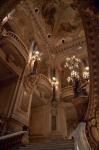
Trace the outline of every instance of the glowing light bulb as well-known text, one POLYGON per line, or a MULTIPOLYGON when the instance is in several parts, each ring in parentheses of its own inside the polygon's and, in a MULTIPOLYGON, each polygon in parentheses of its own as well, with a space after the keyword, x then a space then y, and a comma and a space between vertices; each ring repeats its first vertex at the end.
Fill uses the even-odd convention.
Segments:
POLYGON ((39 51, 37 51, 34 53, 38 55, 39 53, 39 51))
POLYGON ((56 81, 56 77, 52 77, 52 80, 55 81, 56 81))
POLYGON ((88 66, 84 68, 86 69, 84 70, 89 71, 89 67, 88 66))

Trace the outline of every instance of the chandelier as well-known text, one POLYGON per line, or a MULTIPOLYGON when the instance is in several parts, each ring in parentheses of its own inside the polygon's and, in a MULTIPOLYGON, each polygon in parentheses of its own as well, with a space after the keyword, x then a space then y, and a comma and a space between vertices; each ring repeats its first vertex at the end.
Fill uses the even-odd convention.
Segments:
POLYGON ((82 61, 74 56, 73 56, 69 58, 66 58, 66 61, 65 68, 68 67, 70 71, 71 70, 74 70, 79 68, 79 66, 80 62, 82 61))
POLYGON ((87 95, 86 88, 85 88, 86 86, 89 82, 89 67, 87 66, 84 68, 84 70, 83 67, 81 60, 77 58, 74 56, 73 56, 69 58, 66 58, 65 68, 68 68, 70 72, 70 76, 68 77, 67 78, 68 83, 72 83, 73 88, 73 92, 75 97, 81 95, 87 95), (81 85, 82 81, 84 81, 84 84, 81 88, 81 85), (80 74, 81 69, 83 69, 82 74, 80 74), (81 79, 85 79, 83 80, 81 79))
POLYGON ((37 50, 35 51, 33 51, 32 58, 33 61, 37 61, 35 60, 40 61, 41 61, 41 59, 42 53, 41 53, 37 50))
POLYGON ((69 58, 70 57, 66 58, 65 68, 68 68, 70 71, 70 75, 71 76, 67 77, 67 81, 69 82, 73 82, 74 77, 75 78, 79 78, 79 71, 81 60, 77 58, 74 56, 71 57, 69 58))
MULTIPOLYGON (((42 53, 38 51, 37 47, 36 50, 34 47, 32 53, 30 53, 29 61, 30 67, 32 70, 31 74, 36 74, 37 72, 38 65, 38 61, 41 61, 42 53)), ((32 47, 32 46, 31 45, 31 47, 32 47)), ((36 47, 36 46, 35 45, 35 47, 36 47)))
POLYGON ((89 79, 89 67, 88 66, 86 67, 85 68, 83 72, 83 78, 85 79, 89 79))

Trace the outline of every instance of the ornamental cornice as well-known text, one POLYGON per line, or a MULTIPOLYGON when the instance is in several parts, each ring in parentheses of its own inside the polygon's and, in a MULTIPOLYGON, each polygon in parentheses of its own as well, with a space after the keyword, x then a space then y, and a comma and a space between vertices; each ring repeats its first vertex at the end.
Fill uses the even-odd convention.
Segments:
MULTIPOLYGON (((52 48, 51 45, 47 39, 47 34, 45 33, 47 33, 44 29, 44 27, 45 25, 41 16, 40 13, 37 13, 36 15, 35 8, 33 10, 33 4, 31 4, 28 0, 24 0, 26 1, 23 1, 22 6, 23 6, 25 10, 31 18, 34 29, 39 38, 41 39, 47 48, 49 59, 50 57, 50 53, 52 48)), ((35 36, 35 40, 38 41, 38 40, 35 36)))
MULTIPOLYGON (((79 49, 80 46, 82 50, 83 46, 85 49, 87 46, 85 37, 82 37, 73 41, 64 43, 64 44, 57 47, 51 52, 58 55, 59 55, 63 53, 68 52, 69 49, 69 53, 71 48, 71 50, 74 49, 79 49)), ((74 52, 73 51, 73 53, 74 53, 74 52)))
POLYGON ((32 19, 33 26, 35 29, 36 35, 38 35, 38 38, 35 37, 35 40, 39 41, 38 40, 39 37, 43 42, 46 46, 46 48, 48 52, 49 58, 53 55, 52 54, 60 55, 61 54, 65 52, 66 52, 66 50, 70 49, 71 47, 71 49, 81 46, 85 46, 86 48, 86 41, 85 37, 82 37, 72 42, 72 41, 67 43, 67 42, 59 46, 55 47, 53 46, 55 45, 51 45, 51 41, 49 41, 49 39, 47 37, 46 25, 45 24, 43 18, 42 18, 40 13, 38 11, 36 14, 35 9, 35 7, 33 10, 33 6, 31 6, 29 1, 25 0, 22 4, 23 8, 24 6, 25 11, 27 11, 29 15, 30 17, 31 15, 31 21, 32 19))

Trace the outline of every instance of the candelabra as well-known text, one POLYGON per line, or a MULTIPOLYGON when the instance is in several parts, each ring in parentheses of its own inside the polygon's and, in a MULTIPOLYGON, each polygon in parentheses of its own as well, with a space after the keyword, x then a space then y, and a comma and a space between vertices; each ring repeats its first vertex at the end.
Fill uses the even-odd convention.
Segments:
POLYGON ((41 54, 38 50, 34 50, 36 51, 33 51, 32 58, 33 61, 37 61, 35 60, 40 61, 41 61, 42 52, 41 54))
POLYGON ((34 50, 36 51, 33 51, 32 55, 31 60, 33 67, 32 74, 36 74, 37 72, 38 61, 41 61, 42 52, 41 54, 38 50, 34 50))
POLYGON ((57 81, 56 77, 53 76, 52 79, 51 83, 52 81, 52 86, 53 90, 52 88, 53 91, 52 102, 55 101, 56 101, 56 88, 58 84, 58 79, 57 81))

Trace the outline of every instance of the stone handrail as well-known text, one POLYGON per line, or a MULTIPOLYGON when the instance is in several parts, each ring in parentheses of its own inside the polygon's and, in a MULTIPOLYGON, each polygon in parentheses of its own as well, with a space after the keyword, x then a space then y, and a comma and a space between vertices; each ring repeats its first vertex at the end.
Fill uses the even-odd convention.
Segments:
POLYGON ((67 49, 71 49, 69 48, 77 47, 81 46, 86 43, 86 41, 85 37, 80 37, 82 38, 76 39, 75 40, 71 42, 67 42, 62 45, 58 46, 54 49, 53 53, 59 54, 59 53, 67 51, 65 50, 67 49))
POLYGON ((26 131, 20 131, 12 134, 6 135, 0 137, 0 148, 1 150, 8 149, 9 149, 16 144, 18 144, 22 142, 22 138, 25 134, 26 133, 28 132, 26 131))
POLYGON ((8 31, 5 36, 8 37, 13 38, 18 42, 21 47, 23 47, 23 48, 28 56, 28 50, 23 42, 19 36, 14 33, 10 31, 8 31))

